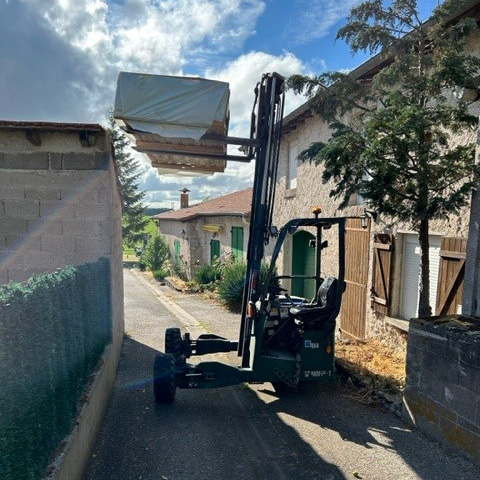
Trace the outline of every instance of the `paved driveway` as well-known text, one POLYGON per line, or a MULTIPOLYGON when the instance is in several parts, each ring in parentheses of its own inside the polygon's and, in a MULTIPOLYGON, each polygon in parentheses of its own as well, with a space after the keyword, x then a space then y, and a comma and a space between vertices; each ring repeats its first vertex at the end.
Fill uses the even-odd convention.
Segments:
MULTIPOLYGON (((206 329, 235 338, 238 330, 238 317, 205 300, 156 286, 126 269, 125 278, 126 338, 114 392, 86 476, 86 480, 132 480, 136 479, 173 480, 279 480, 283 479, 338 480, 361 478, 368 480, 479 480, 480 471, 470 463, 452 454, 417 431, 412 431, 390 413, 361 404, 340 387, 316 387, 307 393, 277 397, 269 384, 246 387, 242 385, 217 390, 195 391, 178 391, 174 405, 159 406, 154 403, 151 379, 155 352, 163 349, 163 336, 166 326, 180 326, 181 308, 189 313, 188 322, 193 329, 206 329)), ((218 356, 236 363, 236 357, 223 354, 218 356)))

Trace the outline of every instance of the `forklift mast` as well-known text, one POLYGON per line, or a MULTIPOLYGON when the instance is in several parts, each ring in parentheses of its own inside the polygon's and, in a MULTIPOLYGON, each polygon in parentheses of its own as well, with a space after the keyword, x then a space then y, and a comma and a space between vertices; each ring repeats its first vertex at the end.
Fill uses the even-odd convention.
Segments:
POLYGON ((242 367, 248 367, 250 355, 250 341, 253 318, 252 314, 260 294, 260 272, 264 254, 264 250, 270 239, 275 233, 272 229, 272 221, 277 174, 284 106, 284 78, 276 73, 264 74, 255 91, 256 96, 252 113, 251 132, 251 139, 255 141, 255 168, 251 207, 249 237, 247 251, 247 267, 242 306, 240 333, 238 345, 238 355, 242 357, 242 367))

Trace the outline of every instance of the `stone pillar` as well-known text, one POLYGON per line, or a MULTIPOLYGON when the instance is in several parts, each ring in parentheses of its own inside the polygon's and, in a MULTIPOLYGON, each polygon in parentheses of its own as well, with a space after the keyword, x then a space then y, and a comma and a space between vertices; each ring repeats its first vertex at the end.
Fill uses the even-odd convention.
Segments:
MULTIPOLYGON (((472 196, 466 259, 464 285, 464 295, 462 313, 467 316, 480 316, 480 190, 480 185, 472 196)), ((480 129, 477 138, 477 163, 480 163, 480 129)))

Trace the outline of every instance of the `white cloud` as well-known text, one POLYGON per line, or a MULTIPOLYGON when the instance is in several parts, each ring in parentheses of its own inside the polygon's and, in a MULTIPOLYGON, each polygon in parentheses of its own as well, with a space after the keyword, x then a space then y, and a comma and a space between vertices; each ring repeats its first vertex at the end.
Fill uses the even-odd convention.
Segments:
MULTIPOLYGON (((229 133, 234 136, 249 136, 250 119, 254 98, 254 90, 256 83, 260 80, 263 73, 276 72, 286 77, 296 73, 307 73, 307 66, 297 57, 291 53, 285 51, 280 57, 261 52, 250 52, 227 64, 224 69, 218 71, 206 70, 207 77, 230 82, 231 91, 230 110, 233 124, 229 133)), ((223 175, 227 178, 232 192, 236 189, 245 188, 252 185, 254 168, 253 164, 244 164, 233 162, 228 162, 225 173, 214 175, 211 181, 217 181, 218 175, 223 175)), ((286 95, 285 115, 305 102, 305 98, 295 95, 289 91, 286 95)))
POLYGON ((0 105, 0 117, 14 119, 98 121, 103 119, 113 101, 117 73, 121 70, 145 71, 166 74, 182 74, 185 63, 196 50, 239 53, 246 38, 254 32, 256 20, 266 7, 262 0, 127 0, 110 4, 100 0, 20 0, 12 2, 0 1, 0 83, 4 96, 0 105))
MULTIPOLYGON (((300 72, 306 73, 308 68, 298 57, 287 52, 277 56, 261 52, 253 52, 239 55, 247 38, 255 33, 256 21, 266 7, 262 0, 125 0, 121 2, 93 0, 18 0, 0 2, 0 119, 103 122, 113 101, 117 74, 121 70, 140 71, 165 74, 193 74, 229 81, 231 88, 231 135, 248 135, 255 85, 263 73, 276 71, 286 76, 300 72), (200 71, 185 71, 187 64, 200 71)), ((186 185, 192 190, 191 201, 198 201, 207 195, 225 194, 251 185, 253 173, 252 165, 229 163, 225 173, 197 179, 161 177, 141 158, 141 187, 148 190, 147 201, 167 206, 179 196, 177 190, 186 185)), ((305 100, 287 93, 287 113, 305 100)))
POLYGON ((283 37, 289 45, 301 45, 329 34, 332 27, 340 20, 346 17, 351 8, 362 0, 345 0, 341 1, 335 0, 296 0, 296 13, 292 16, 285 29, 283 37))

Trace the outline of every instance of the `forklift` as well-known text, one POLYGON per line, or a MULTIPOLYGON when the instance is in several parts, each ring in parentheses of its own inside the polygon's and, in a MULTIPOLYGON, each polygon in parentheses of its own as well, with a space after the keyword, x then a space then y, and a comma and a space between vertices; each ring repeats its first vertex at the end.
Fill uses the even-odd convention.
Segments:
POLYGON ((331 382, 334 378, 334 343, 336 318, 340 310, 342 295, 345 289, 344 275, 345 267, 345 229, 346 217, 322 218, 320 208, 313 209, 313 218, 300 218, 291 220, 279 229, 272 225, 272 221, 284 105, 284 78, 276 73, 264 75, 255 88, 255 98, 251 120, 250 137, 245 139, 226 137, 222 141, 228 144, 241 145, 246 152, 245 156, 237 156, 240 161, 255 160, 255 168, 247 258, 247 269, 243 297, 239 341, 233 341, 214 334, 204 334, 193 340, 187 332, 182 336, 180 328, 167 328, 165 335, 165 353, 157 353, 154 364, 154 393, 157 404, 173 402, 177 388, 188 389, 218 388, 243 383, 272 383, 276 391, 296 390, 302 382, 331 382), (276 275, 275 265, 282 247, 289 235, 293 235, 299 229, 308 228, 316 233, 312 244, 316 249, 315 276, 297 275, 276 275), (328 240, 322 240, 323 231, 331 229, 336 232, 338 240, 338 277, 321 278, 322 251, 328 246, 328 240), (313 299, 293 297, 281 285, 281 281, 294 281, 301 278, 315 281, 317 293, 313 299), (239 367, 215 361, 207 361, 196 364, 188 363, 190 357, 236 350, 241 360, 239 367), (260 271, 266 247, 272 238, 277 239, 265 279, 261 282, 260 271))

